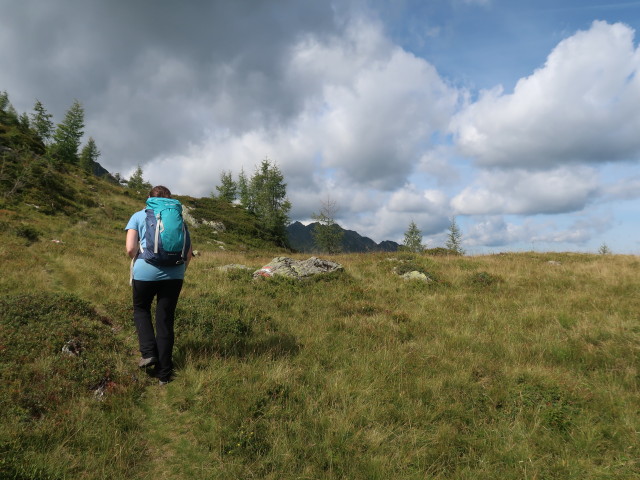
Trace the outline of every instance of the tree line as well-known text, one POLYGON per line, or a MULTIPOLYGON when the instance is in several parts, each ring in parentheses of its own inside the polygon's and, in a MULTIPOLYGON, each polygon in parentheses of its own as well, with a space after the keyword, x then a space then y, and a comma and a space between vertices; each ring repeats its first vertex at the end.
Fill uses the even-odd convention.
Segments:
POLYGON ((286 227, 289 223, 289 214, 291 207, 291 203, 287 197, 284 177, 278 165, 266 157, 255 169, 254 173, 249 177, 241 170, 235 181, 231 171, 222 171, 220 178, 220 185, 216 186, 217 195, 212 192, 212 196, 216 196, 231 203, 237 203, 258 218, 263 228, 268 232, 283 246, 288 246, 286 227))
POLYGON ((82 138, 84 134, 84 108, 78 100, 74 100, 61 122, 56 125, 53 121, 53 115, 48 112, 42 102, 36 99, 33 110, 30 114, 24 113, 18 114, 9 99, 7 92, 3 90, 0 94, 0 140, 14 148, 24 148, 47 157, 57 166, 68 164, 77 165, 89 172, 93 171, 99 157, 100 152, 93 137, 89 137, 85 145, 80 149, 82 138))
MULTIPOLYGON (((216 186, 217 194, 212 191, 211 196, 233 203, 237 203, 259 218, 265 227, 285 245, 288 243, 286 230, 289 220, 290 203, 286 196, 286 184, 282 173, 277 165, 265 158, 251 177, 247 177, 243 168, 235 181, 231 171, 221 171, 220 184, 216 186)), ((335 220, 338 210, 337 202, 329 197, 321 203, 320 211, 311 215, 315 223, 312 232, 313 241, 319 251, 330 254, 341 253, 344 231, 335 220)), ((412 220, 404 236, 404 241, 400 248, 405 251, 416 253, 423 253, 428 249, 422 242, 422 232, 412 220)), ((445 249, 440 248, 444 253, 463 256, 465 252, 462 246, 462 235, 454 216, 450 222, 445 249)))

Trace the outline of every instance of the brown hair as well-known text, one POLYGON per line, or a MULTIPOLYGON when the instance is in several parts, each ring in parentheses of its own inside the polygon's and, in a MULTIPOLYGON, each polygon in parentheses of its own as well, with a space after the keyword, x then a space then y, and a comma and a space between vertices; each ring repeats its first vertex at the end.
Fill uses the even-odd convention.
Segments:
POLYGON ((149 193, 149 197, 154 197, 171 198, 171 193, 170 191, 167 187, 160 185, 153 187, 149 193))

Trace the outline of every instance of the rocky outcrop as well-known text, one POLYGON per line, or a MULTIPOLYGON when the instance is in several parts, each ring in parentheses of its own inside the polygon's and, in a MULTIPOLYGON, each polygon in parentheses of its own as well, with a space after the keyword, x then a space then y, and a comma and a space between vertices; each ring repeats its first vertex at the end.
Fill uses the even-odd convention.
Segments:
POLYGON ((200 225, 204 225, 212 228, 215 233, 220 233, 226 231, 226 227, 222 222, 216 221, 203 220, 200 222, 194 217, 191 214, 192 208, 186 205, 183 205, 183 217, 186 223, 191 227, 196 228, 200 225))
POLYGON ((253 274, 254 278, 267 277, 272 277, 278 275, 296 279, 302 279, 321 274, 325 274, 337 271, 343 271, 343 266, 338 263, 313 257, 303 261, 298 261, 288 257, 276 257, 267 264, 253 274))

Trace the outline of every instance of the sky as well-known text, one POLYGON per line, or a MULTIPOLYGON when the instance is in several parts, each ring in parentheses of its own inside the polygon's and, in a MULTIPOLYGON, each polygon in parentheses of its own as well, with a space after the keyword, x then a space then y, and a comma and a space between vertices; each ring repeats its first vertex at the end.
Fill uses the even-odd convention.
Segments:
POLYGON ((18 112, 30 112, 38 99, 59 123, 75 99, 81 102, 85 111, 85 140, 92 136, 101 152, 99 162, 110 171, 128 177, 140 165, 148 182, 169 186, 173 193, 201 197, 213 193, 223 171, 252 173, 264 158, 276 163, 284 175, 291 205, 290 220, 307 223, 329 200, 337 205, 336 221, 343 227, 374 239, 401 241, 411 221, 421 230, 426 247, 444 246, 452 217, 460 228, 464 249, 470 254, 524 251, 596 252, 605 244, 613 253, 640 254, 640 52, 636 35, 640 27, 640 1, 570 0, 242 0, 140 1, 110 0, 0 0, 0 86, 18 112))

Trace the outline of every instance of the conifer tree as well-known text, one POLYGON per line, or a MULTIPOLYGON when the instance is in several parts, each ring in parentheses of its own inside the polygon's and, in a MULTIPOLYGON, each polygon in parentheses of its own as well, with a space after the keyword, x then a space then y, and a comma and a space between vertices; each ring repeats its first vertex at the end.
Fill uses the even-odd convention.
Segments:
POLYGON ((243 168, 242 168, 238 178, 237 185, 237 194, 239 198, 241 205, 248 210, 252 212, 253 208, 251 201, 251 196, 249 190, 249 182, 243 168))
POLYGON ((101 153, 98 149, 94 140, 91 136, 83 148, 80 155, 80 165, 85 171, 89 172, 93 172, 94 166, 101 153))
POLYGON ((6 91, 2 91, 4 92, 0 92, 0 121, 7 124, 14 125, 18 124, 18 117, 16 112, 9 99, 9 97, 6 91))
POLYGON ((216 186, 216 190, 218 190, 218 197, 225 200, 230 203, 234 202, 237 196, 237 184, 233 180, 231 171, 222 171, 220 178, 220 185, 216 186))
POLYGON ((18 117, 18 124, 22 132, 28 132, 30 128, 30 122, 29 117, 25 112, 18 117))
POLYGON ((248 188, 249 198, 249 210, 259 218, 266 229, 284 245, 287 243, 286 227, 289 221, 288 214, 291 208, 291 204, 286 196, 286 184, 283 176, 278 166, 265 159, 251 178, 248 188))
POLYGON ((127 187, 139 193, 148 191, 153 187, 150 183, 144 180, 143 175, 143 170, 139 164, 136 169, 127 182, 127 187))
POLYGON ((613 252, 611 250, 605 242, 603 242, 599 248, 598 250, 598 254, 603 255, 609 255, 613 252))
POLYGON ((318 223, 313 227, 312 235, 315 243, 319 250, 331 254, 339 253, 342 249, 342 240, 344 235, 344 231, 335 221, 335 216, 338 210, 336 202, 330 198, 322 203, 322 207, 318 214, 313 213, 312 218, 318 223))
POLYGON ((425 247, 422 243, 422 233, 413 220, 412 220, 407 230, 404 234, 404 238, 403 245, 404 250, 415 253, 419 253, 423 252, 425 247))
POLYGON ((42 103, 37 99, 34 106, 34 113, 31 114, 31 126, 42 142, 46 145, 49 143, 52 135, 54 124, 52 120, 52 115, 48 113, 42 103))
POLYGON ((84 123, 84 111, 80 102, 75 100, 70 109, 66 112, 64 120, 58 125, 53 136, 54 142, 51 147, 51 152, 54 159, 61 163, 67 163, 78 164, 78 150, 83 133, 84 123))
POLYGON ((462 235, 456 222, 456 218, 452 216, 449 228, 449 232, 447 237, 446 248, 457 255, 464 255, 465 252, 461 244, 462 239, 462 235))
POLYGON ((2 91, 1 93, 0 91, 0 110, 1 112, 5 112, 9 104, 9 100, 8 95, 6 91, 2 91))

